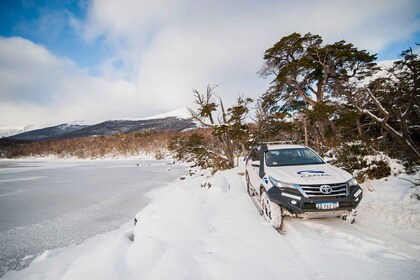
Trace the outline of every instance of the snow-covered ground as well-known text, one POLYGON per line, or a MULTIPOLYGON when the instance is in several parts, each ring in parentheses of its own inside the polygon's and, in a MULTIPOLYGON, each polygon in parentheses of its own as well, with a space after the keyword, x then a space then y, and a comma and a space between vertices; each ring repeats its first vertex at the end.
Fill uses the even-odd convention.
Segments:
POLYGON ((17 272, 13 271, 5 275, 6 279, 299 279, 418 279, 420 263, 420 214, 419 187, 411 188, 412 184, 402 178, 412 178, 404 175, 369 182, 363 185, 364 197, 358 209, 359 215, 356 223, 350 224, 338 219, 302 220, 286 217, 284 231, 280 234, 265 222, 246 193, 244 179, 239 174, 242 170, 238 168, 216 174, 214 178, 207 179, 208 173, 200 172, 151 191, 146 195, 151 202, 136 215, 137 223, 134 229, 131 220, 117 230, 105 233, 90 239, 85 243, 64 248, 46 251, 35 259, 28 268, 17 272), (211 186, 203 184, 210 179, 211 186))
POLYGON ((25 267, 35 256, 48 250, 80 243, 91 237, 106 231, 115 230, 132 218, 149 201, 143 195, 152 189, 164 185, 185 173, 185 166, 168 165, 169 161, 121 160, 0 160, 0 277, 7 269, 17 269, 25 267))

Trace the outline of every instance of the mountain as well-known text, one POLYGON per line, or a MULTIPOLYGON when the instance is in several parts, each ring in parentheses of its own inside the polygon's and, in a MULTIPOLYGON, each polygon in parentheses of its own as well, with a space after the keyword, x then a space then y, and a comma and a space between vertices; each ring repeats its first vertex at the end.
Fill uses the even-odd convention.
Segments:
POLYGON ((17 140, 36 141, 43 140, 64 139, 112 135, 118 133, 134 132, 153 131, 181 131, 196 127, 196 124, 188 118, 187 110, 185 108, 146 118, 115 120, 110 120, 91 125, 70 124, 66 124, 34 130, 14 135, 8 138, 11 139, 17 140))
POLYGON ((56 126, 33 130, 17 134, 8 138, 18 140, 37 141, 42 140, 59 139, 67 134, 81 129, 88 126, 80 125, 62 124, 56 126))
POLYGON ((41 128, 39 126, 31 125, 25 125, 23 126, 4 126, 0 127, 0 138, 5 137, 13 136, 14 135, 29 131, 41 128))
POLYGON ((105 135, 112 135, 117 133, 134 132, 140 132, 153 130, 154 131, 181 131, 195 126, 191 120, 174 117, 168 117, 160 119, 140 120, 135 121, 129 120, 115 120, 107 121, 94 125, 86 127, 76 131, 71 132, 61 136, 60 138, 65 139, 80 137, 87 137, 105 135))

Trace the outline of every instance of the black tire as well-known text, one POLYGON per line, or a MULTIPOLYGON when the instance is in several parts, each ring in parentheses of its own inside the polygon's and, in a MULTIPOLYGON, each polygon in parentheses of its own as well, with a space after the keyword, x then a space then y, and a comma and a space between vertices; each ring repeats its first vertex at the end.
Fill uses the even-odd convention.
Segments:
POLYGON ((250 197, 254 196, 255 194, 251 187, 249 176, 248 172, 246 172, 245 176, 246 182, 247 192, 250 197))
POLYGON ((270 223, 273 227, 277 229, 281 227, 282 226, 283 218, 283 212, 282 208, 278 205, 272 202, 271 201, 268 197, 265 191, 263 191, 261 195, 260 204, 261 202, 261 209, 263 213, 263 215, 266 221, 270 223))

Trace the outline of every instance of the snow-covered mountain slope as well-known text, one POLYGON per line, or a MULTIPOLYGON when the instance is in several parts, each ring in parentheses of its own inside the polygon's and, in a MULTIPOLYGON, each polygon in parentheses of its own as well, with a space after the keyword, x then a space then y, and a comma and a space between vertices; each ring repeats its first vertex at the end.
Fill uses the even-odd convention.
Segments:
POLYGON ((153 190, 149 195, 151 203, 136 215, 137 223, 133 231, 131 222, 118 230, 96 237, 81 245, 46 252, 38 257, 27 269, 6 274, 4 279, 242 279, 373 279, 418 279, 418 269, 420 265, 420 214, 419 188, 404 180, 413 178, 403 175, 370 182, 363 185, 365 195, 359 207, 358 221, 351 225, 339 219, 300 220, 286 216, 283 233, 276 232, 259 214, 253 203, 246 193, 243 176, 239 176, 240 168, 216 174, 211 180, 205 179, 209 174, 200 172, 162 188, 153 190), (211 187, 204 185, 203 181, 210 181, 211 187))
POLYGON ((89 126, 73 132, 64 135, 60 138, 65 138, 88 137, 102 135, 112 135, 117 133, 126 132, 140 132, 149 130, 160 131, 181 131, 195 126, 192 121, 185 119, 180 119, 176 117, 168 117, 166 118, 152 119, 132 121, 130 120, 122 120, 106 121, 95 125, 89 126))
POLYGON ((0 138, 4 137, 8 137, 25 132, 37 129, 41 128, 39 127, 41 126, 31 125, 26 125, 22 126, 4 126, 0 127, 0 138))
POLYGON ((84 125, 62 124, 56 126, 39 129, 37 129, 14 135, 10 138, 17 140, 21 140, 36 141, 41 140, 56 139, 61 137, 69 133, 88 127, 84 125))
POLYGON ((87 137, 105 135, 110 135, 123 132, 139 132, 147 130, 164 131, 180 131, 196 127, 195 123, 189 119, 189 114, 187 108, 183 108, 162 114, 144 118, 130 118, 115 120, 110 120, 94 124, 92 122, 82 121, 77 121, 66 124, 29 131, 13 135, 11 139, 33 141, 59 139, 67 139, 79 137, 87 137))
POLYGON ((134 121, 139 120, 161 119, 170 117, 174 117, 184 119, 188 119, 191 117, 189 112, 188 109, 189 108, 184 107, 182 108, 176 109, 171 111, 156 115, 145 117, 139 118, 135 118, 131 117, 114 119, 115 120, 130 120, 134 121))
POLYGON ((191 117, 189 112, 187 108, 183 107, 172 111, 156 115, 145 118, 143 119, 156 119, 170 117, 176 117, 180 118, 187 119, 191 117))

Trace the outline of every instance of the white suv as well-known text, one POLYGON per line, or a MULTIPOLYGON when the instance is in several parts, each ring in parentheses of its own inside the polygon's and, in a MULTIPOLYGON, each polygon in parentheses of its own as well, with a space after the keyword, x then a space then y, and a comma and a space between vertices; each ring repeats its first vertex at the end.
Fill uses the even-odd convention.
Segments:
POLYGON ((247 160, 245 174, 248 194, 258 199, 262 213, 267 221, 275 228, 281 227, 284 213, 286 211, 295 216, 308 218, 341 216, 345 214, 350 214, 357 206, 362 198, 362 190, 355 179, 348 172, 327 163, 316 153, 306 146, 274 143, 265 143, 253 148, 247 160))

